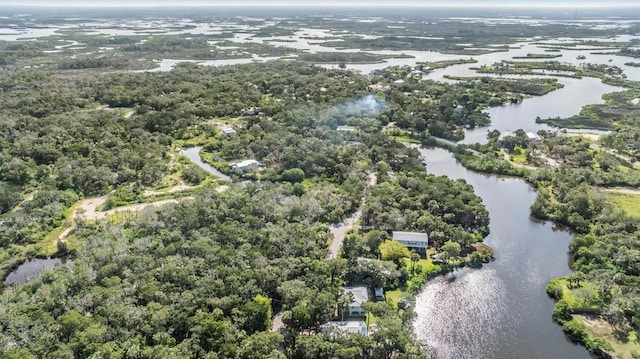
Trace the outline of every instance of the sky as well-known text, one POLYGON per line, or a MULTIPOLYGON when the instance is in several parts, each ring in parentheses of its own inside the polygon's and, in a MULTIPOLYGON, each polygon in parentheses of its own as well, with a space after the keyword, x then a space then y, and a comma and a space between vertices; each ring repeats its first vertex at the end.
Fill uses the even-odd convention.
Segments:
POLYGON ((455 6, 463 7, 474 6, 525 7, 608 7, 635 6, 640 7, 640 0, 539 0, 528 1, 524 0, 444 0, 400 0, 396 1, 388 0, 300 0, 294 1, 286 0, 160 0, 68 0, 0 0, 0 6, 44 6, 67 7, 135 7, 142 6, 147 7, 170 6, 361 6, 365 7, 378 6, 455 6))

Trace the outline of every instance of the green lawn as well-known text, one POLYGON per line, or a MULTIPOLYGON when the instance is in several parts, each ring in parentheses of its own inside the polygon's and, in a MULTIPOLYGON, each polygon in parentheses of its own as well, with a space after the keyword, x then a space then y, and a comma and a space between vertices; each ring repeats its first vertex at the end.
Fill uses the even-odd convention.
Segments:
POLYGON ((406 293, 399 289, 398 289, 390 291, 386 291, 385 295, 386 297, 386 301, 396 306, 401 296, 406 293))
POLYGON ((402 136, 390 136, 400 142, 407 143, 420 143, 420 141, 419 140, 405 135, 400 135, 402 136))
POLYGON ((640 217, 640 195, 630 194, 614 193, 610 193, 608 196, 612 204, 617 208, 622 210, 629 215, 635 217, 640 217))
MULTIPOLYGON (((416 271, 416 275, 420 267, 422 271, 422 275, 433 272, 439 272, 441 268, 440 266, 433 263, 430 257, 426 258, 421 258, 415 265, 416 271)), ((403 258, 406 265, 407 270, 411 273, 411 262, 410 258, 403 258)))
POLYGON ((527 163, 526 152, 526 150, 520 147, 516 147, 513 151, 510 152, 509 157, 510 155, 510 160, 515 163, 523 164, 527 163))

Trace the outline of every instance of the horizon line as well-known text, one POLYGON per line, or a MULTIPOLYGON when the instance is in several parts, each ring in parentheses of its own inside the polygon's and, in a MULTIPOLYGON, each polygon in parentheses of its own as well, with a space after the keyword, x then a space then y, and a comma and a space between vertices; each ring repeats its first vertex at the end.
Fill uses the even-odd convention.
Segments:
POLYGON ((74 4, 74 5, 55 3, 41 4, 25 3, 9 3, 2 6, 37 8, 147 8, 226 8, 252 7, 267 8, 279 8, 283 7, 296 8, 325 8, 329 7, 338 8, 345 8, 349 7, 356 8, 512 8, 552 8, 556 9, 561 8, 573 9, 586 8, 640 8, 640 4, 609 4, 605 3, 585 4, 547 3, 530 4, 514 3, 509 4, 497 3, 485 4, 471 3, 451 4, 443 3, 421 4, 406 3, 394 4, 371 4, 349 3, 333 3, 321 5, 313 4, 298 4, 294 5, 282 3, 274 3, 270 4, 260 3, 220 4, 204 4, 198 3, 176 4, 149 4, 145 3, 127 4, 74 4))

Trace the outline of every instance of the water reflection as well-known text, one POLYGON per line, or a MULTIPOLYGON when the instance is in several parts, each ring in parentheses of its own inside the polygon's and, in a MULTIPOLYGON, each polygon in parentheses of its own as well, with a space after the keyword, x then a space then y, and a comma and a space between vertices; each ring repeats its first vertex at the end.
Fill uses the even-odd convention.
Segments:
POLYGON ((221 178, 222 180, 231 181, 230 177, 224 174, 214 167, 207 163, 203 162, 200 156, 199 151, 203 147, 197 146, 195 147, 186 148, 180 150, 180 154, 189 158, 192 162, 206 171, 216 176, 221 178))
POLYGON ((560 327, 551 320, 553 301, 546 294, 545 289, 549 280, 569 273, 567 250, 572 234, 555 228, 551 223, 532 220, 529 214, 529 207, 535 198, 535 192, 523 181, 519 179, 490 176, 469 171, 457 163, 450 153, 444 149, 420 149, 426 162, 428 172, 438 175, 446 175, 454 179, 463 179, 474 186, 475 191, 482 199, 490 214, 490 234, 484 242, 496 250, 495 260, 479 270, 465 269, 456 273, 456 281, 448 282, 443 277, 430 281, 416 299, 416 317, 414 323, 414 332, 417 338, 434 349, 442 359, 457 358, 588 358, 587 350, 567 342, 560 327))
POLYGON ((514 318, 507 313, 504 302, 507 293, 503 283, 493 270, 482 270, 470 271, 466 269, 456 272, 456 280, 450 282, 443 276, 430 282, 424 290, 416 299, 417 304, 416 313, 420 320, 416 320, 415 329, 418 340, 425 342, 443 358, 480 358, 477 353, 469 350, 469 342, 473 348, 495 346, 494 340, 499 334, 495 325, 486 326, 486 322, 496 322, 501 330, 512 330, 514 326, 514 318))
POLYGON ((69 263, 72 261, 66 256, 58 258, 36 258, 28 260, 19 266, 7 276, 3 282, 4 285, 16 285, 20 286, 30 281, 38 278, 47 270, 55 268, 69 263))

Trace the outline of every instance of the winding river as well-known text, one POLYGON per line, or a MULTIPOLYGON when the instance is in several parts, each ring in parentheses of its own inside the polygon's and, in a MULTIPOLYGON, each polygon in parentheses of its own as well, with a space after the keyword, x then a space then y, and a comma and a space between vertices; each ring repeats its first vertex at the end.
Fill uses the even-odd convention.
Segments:
MULTIPOLYGON (((570 273, 568 249, 572 236, 569 232, 555 228, 552 223, 537 221, 531 218, 529 208, 537 196, 528 184, 519 179, 485 175, 465 169, 453 158, 452 154, 442 149, 420 149, 429 173, 467 181, 474 186, 475 191, 483 200, 490 214, 490 234, 484 242, 496 250, 495 261, 477 270, 463 269, 456 272, 453 282, 441 277, 430 281, 416 298, 416 317, 414 323, 414 335, 444 359, 516 358, 520 359, 539 358, 590 358, 589 354, 584 347, 575 345, 566 339, 560 326, 553 322, 551 316, 554 303, 544 291, 550 279, 570 273)), ((622 89, 600 83, 599 79, 587 78, 579 79, 559 78, 565 87, 544 96, 527 99, 521 103, 487 109, 492 121, 491 126, 466 131, 464 143, 485 142, 487 130, 512 131, 521 128, 528 132, 551 128, 534 122, 536 117, 567 117, 577 114, 584 105, 603 102, 602 95, 622 89)), ((456 65, 434 73, 433 78, 446 74, 467 75, 468 65, 456 65)), ((588 54, 590 62, 607 63, 609 57, 588 54)), ((640 74, 621 65, 630 80, 640 80, 640 74)), ((575 51, 561 51, 566 59, 574 58, 575 51)), ((504 53, 490 56, 502 57, 504 53)), ((616 59, 614 64, 619 65, 620 60, 616 59)))
MULTIPOLYGON (((539 358, 589 358, 589 354, 584 347, 575 345, 566 339, 560 326, 553 322, 551 316, 554 303, 544 291, 550 279, 570 273, 568 247, 573 235, 548 223, 531 219, 529 208, 537 196, 530 186, 520 179, 486 175, 465 169, 453 158, 452 154, 442 149, 420 149, 429 173, 467 181, 474 186, 476 194, 481 197, 490 213, 491 233, 484 242, 496 250, 495 261, 478 270, 463 269, 456 272, 454 282, 439 278, 429 282, 416 298, 416 318, 414 322, 414 332, 417 338, 437 352, 438 356, 445 359, 462 358, 516 358, 520 359, 539 358)), ((486 142, 487 130, 513 131, 519 128, 533 132, 550 127, 535 123, 535 117, 567 117, 578 113, 582 106, 591 103, 602 103, 602 94, 620 90, 592 78, 574 79, 562 78, 565 87, 545 96, 528 99, 519 104, 496 107, 488 110, 492 121, 491 126, 466 131, 465 143, 486 142)))
POLYGON ((450 282, 441 277, 430 281, 416 299, 416 318, 414 322, 414 331, 418 339, 436 351, 441 358, 565 358, 589 358, 586 350, 567 341, 560 327, 551 320, 553 301, 546 294, 545 289, 549 279, 569 273, 567 249, 572 237, 570 233, 555 229, 551 223, 541 223, 529 217, 529 206, 533 203, 536 194, 523 180, 484 175, 467 170, 457 163, 450 153, 442 149, 421 149, 429 172, 438 175, 445 175, 454 179, 463 179, 474 186, 477 195, 481 196, 490 214, 490 234, 484 242, 496 250, 495 261, 478 270, 463 269, 455 273, 456 279, 450 282))

